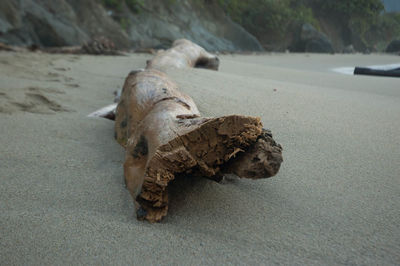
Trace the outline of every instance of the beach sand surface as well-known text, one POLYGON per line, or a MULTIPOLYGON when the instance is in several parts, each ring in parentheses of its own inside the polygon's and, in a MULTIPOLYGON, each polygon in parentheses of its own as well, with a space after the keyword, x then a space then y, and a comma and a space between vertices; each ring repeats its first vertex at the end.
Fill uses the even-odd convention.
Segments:
POLYGON ((167 73, 178 83, 180 89, 192 96, 204 116, 239 114, 260 116, 265 127, 272 130, 275 138, 284 148, 284 162, 278 175, 270 179, 253 181, 227 176, 222 183, 188 176, 175 181, 170 188, 170 212, 160 224, 137 221, 131 197, 124 186, 122 166, 125 150, 114 141, 113 121, 86 116, 90 113, 113 102, 113 90, 122 88, 124 79, 131 70, 142 68, 151 55, 103 56, 52 55, 37 53, 0 52, 0 265, 110 264, 117 265, 161 265, 236 264, 257 265, 261 264, 306 265, 397 265, 400 258, 400 79, 344 75, 332 72, 332 68, 400 63, 400 57, 385 55, 317 55, 297 54, 221 55, 221 68, 218 72, 199 69, 171 70, 167 73))

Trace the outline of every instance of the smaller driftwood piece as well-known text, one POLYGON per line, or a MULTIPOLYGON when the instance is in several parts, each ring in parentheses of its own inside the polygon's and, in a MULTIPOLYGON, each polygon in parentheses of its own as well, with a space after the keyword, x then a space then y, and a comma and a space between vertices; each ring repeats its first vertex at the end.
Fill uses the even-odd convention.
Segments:
POLYGON ((123 53, 117 49, 113 41, 103 36, 100 36, 93 38, 86 42, 81 46, 58 47, 48 48, 43 48, 42 51, 49 53, 55 53, 74 54, 78 54, 101 55, 123 55, 123 53))
POLYGON ((16 50, 12 47, 6 44, 0 42, 0 51, 14 51, 16 50))
POLYGON ((125 55, 122 51, 118 50, 113 41, 103 36, 99 36, 101 37, 96 37, 86 42, 81 46, 76 46, 54 47, 40 47, 35 44, 33 44, 27 47, 10 46, 0 42, 0 51, 10 51, 17 52, 30 51, 35 52, 40 51, 42 52, 56 54, 54 53, 67 54, 78 54, 101 55, 125 55))
POLYGON ((165 73, 159 70, 172 67, 202 67, 217 70, 219 61, 217 57, 208 53, 201 47, 187 40, 177 40, 172 48, 158 53, 155 58, 147 63, 147 69, 131 72, 126 79, 116 111, 115 124, 115 136, 117 141, 126 148, 126 157, 124 165, 124 172, 126 184, 135 202, 137 217, 152 222, 157 222, 167 215, 168 207, 168 184, 174 179, 177 174, 196 173, 209 178, 217 180, 225 173, 233 173, 241 177, 254 179, 270 177, 278 172, 282 159, 282 147, 274 141, 270 132, 264 129, 258 117, 235 115, 214 118, 202 117, 192 98, 178 90, 178 86, 165 73))

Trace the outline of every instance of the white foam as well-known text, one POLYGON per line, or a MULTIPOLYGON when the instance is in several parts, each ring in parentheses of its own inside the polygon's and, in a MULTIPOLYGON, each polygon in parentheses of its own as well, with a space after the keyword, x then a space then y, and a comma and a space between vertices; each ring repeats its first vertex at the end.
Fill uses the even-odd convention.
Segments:
POLYGON ((336 68, 332 69, 332 71, 343 74, 349 75, 353 75, 354 73, 354 71, 355 67, 339 67, 341 68, 336 68))

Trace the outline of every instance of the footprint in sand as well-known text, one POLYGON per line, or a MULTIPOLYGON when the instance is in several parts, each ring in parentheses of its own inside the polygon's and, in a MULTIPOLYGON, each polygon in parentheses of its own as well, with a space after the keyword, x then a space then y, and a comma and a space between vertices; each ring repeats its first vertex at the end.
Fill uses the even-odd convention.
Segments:
POLYGON ((63 84, 66 86, 73 88, 78 88, 81 86, 78 84, 72 83, 74 84, 63 84))
POLYGON ((55 67, 54 70, 61 71, 67 71, 71 69, 67 67, 68 68, 62 67, 55 67))
MULTIPOLYGON (((63 77, 64 85, 68 87, 74 88, 78 88, 79 86, 78 84, 72 83, 75 80, 71 77, 70 77, 56 73, 50 72, 49 71, 48 76, 53 77, 63 77)), ((61 72, 69 71, 71 69, 68 67, 55 67, 54 70, 61 72)), ((53 79, 49 81, 57 81, 61 82, 61 80, 59 79, 53 79)))
POLYGON ((55 89, 47 88, 40 88, 30 87, 32 88, 18 89, 10 90, 13 92, 8 94, 4 92, 0 92, 0 113, 11 114, 17 112, 25 112, 43 114, 54 114, 58 112, 70 112, 73 111, 63 106, 56 101, 50 98, 45 94, 64 94, 64 92, 55 89))
POLYGON ((30 87, 24 90, 27 91, 40 93, 44 93, 59 94, 65 94, 65 92, 64 91, 52 88, 42 88, 34 87, 30 87))
POLYGON ((48 77, 47 81, 58 82, 62 81, 61 80, 61 76, 62 78, 63 76, 57 73, 52 72, 48 72, 46 76, 48 77))

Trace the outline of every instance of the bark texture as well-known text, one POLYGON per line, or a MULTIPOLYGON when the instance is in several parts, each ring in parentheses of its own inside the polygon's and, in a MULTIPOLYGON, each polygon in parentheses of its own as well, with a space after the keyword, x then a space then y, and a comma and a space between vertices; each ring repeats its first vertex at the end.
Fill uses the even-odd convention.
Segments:
POLYGON ((13 49, 14 48, 10 46, 0 42, 0 51, 16 51, 13 49))
POLYGON ((115 127, 115 136, 117 141, 126 148, 126 156, 124 166, 124 172, 126 184, 135 202, 138 219, 146 219, 151 222, 159 222, 168 212, 168 183, 174 179, 177 174, 188 173, 197 173, 203 176, 217 180, 224 173, 234 173, 242 177, 251 178, 262 178, 271 176, 276 174, 282 161, 282 147, 274 141, 270 132, 263 129, 260 118, 236 115, 213 118, 201 117, 197 107, 191 97, 179 91, 177 85, 164 73, 159 70, 168 67, 195 67, 200 60, 202 66, 217 70, 219 60, 200 47, 186 40, 178 40, 171 49, 160 53, 152 60, 148 62, 147 69, 131 72, 125 82, 116 112, 115 127))
POLYGON ((124 55, 122 51, 118 50, 113 42, 109 39, 103 36, 99 36, 101 37, 94 38, 85 43, 81 46, 76 46, 54 47, 48 47, 42 48, 36 45, 31 45, 25 48, 21 47, 13 47, 0 43, 0 50, 4 50, 13 51, 17 50, 21 51, 28 50, 33 52, 40 51, 48 53, 52 53, 57 54, 55 53, 66 54, 79 54, 102 55, 124 55))

